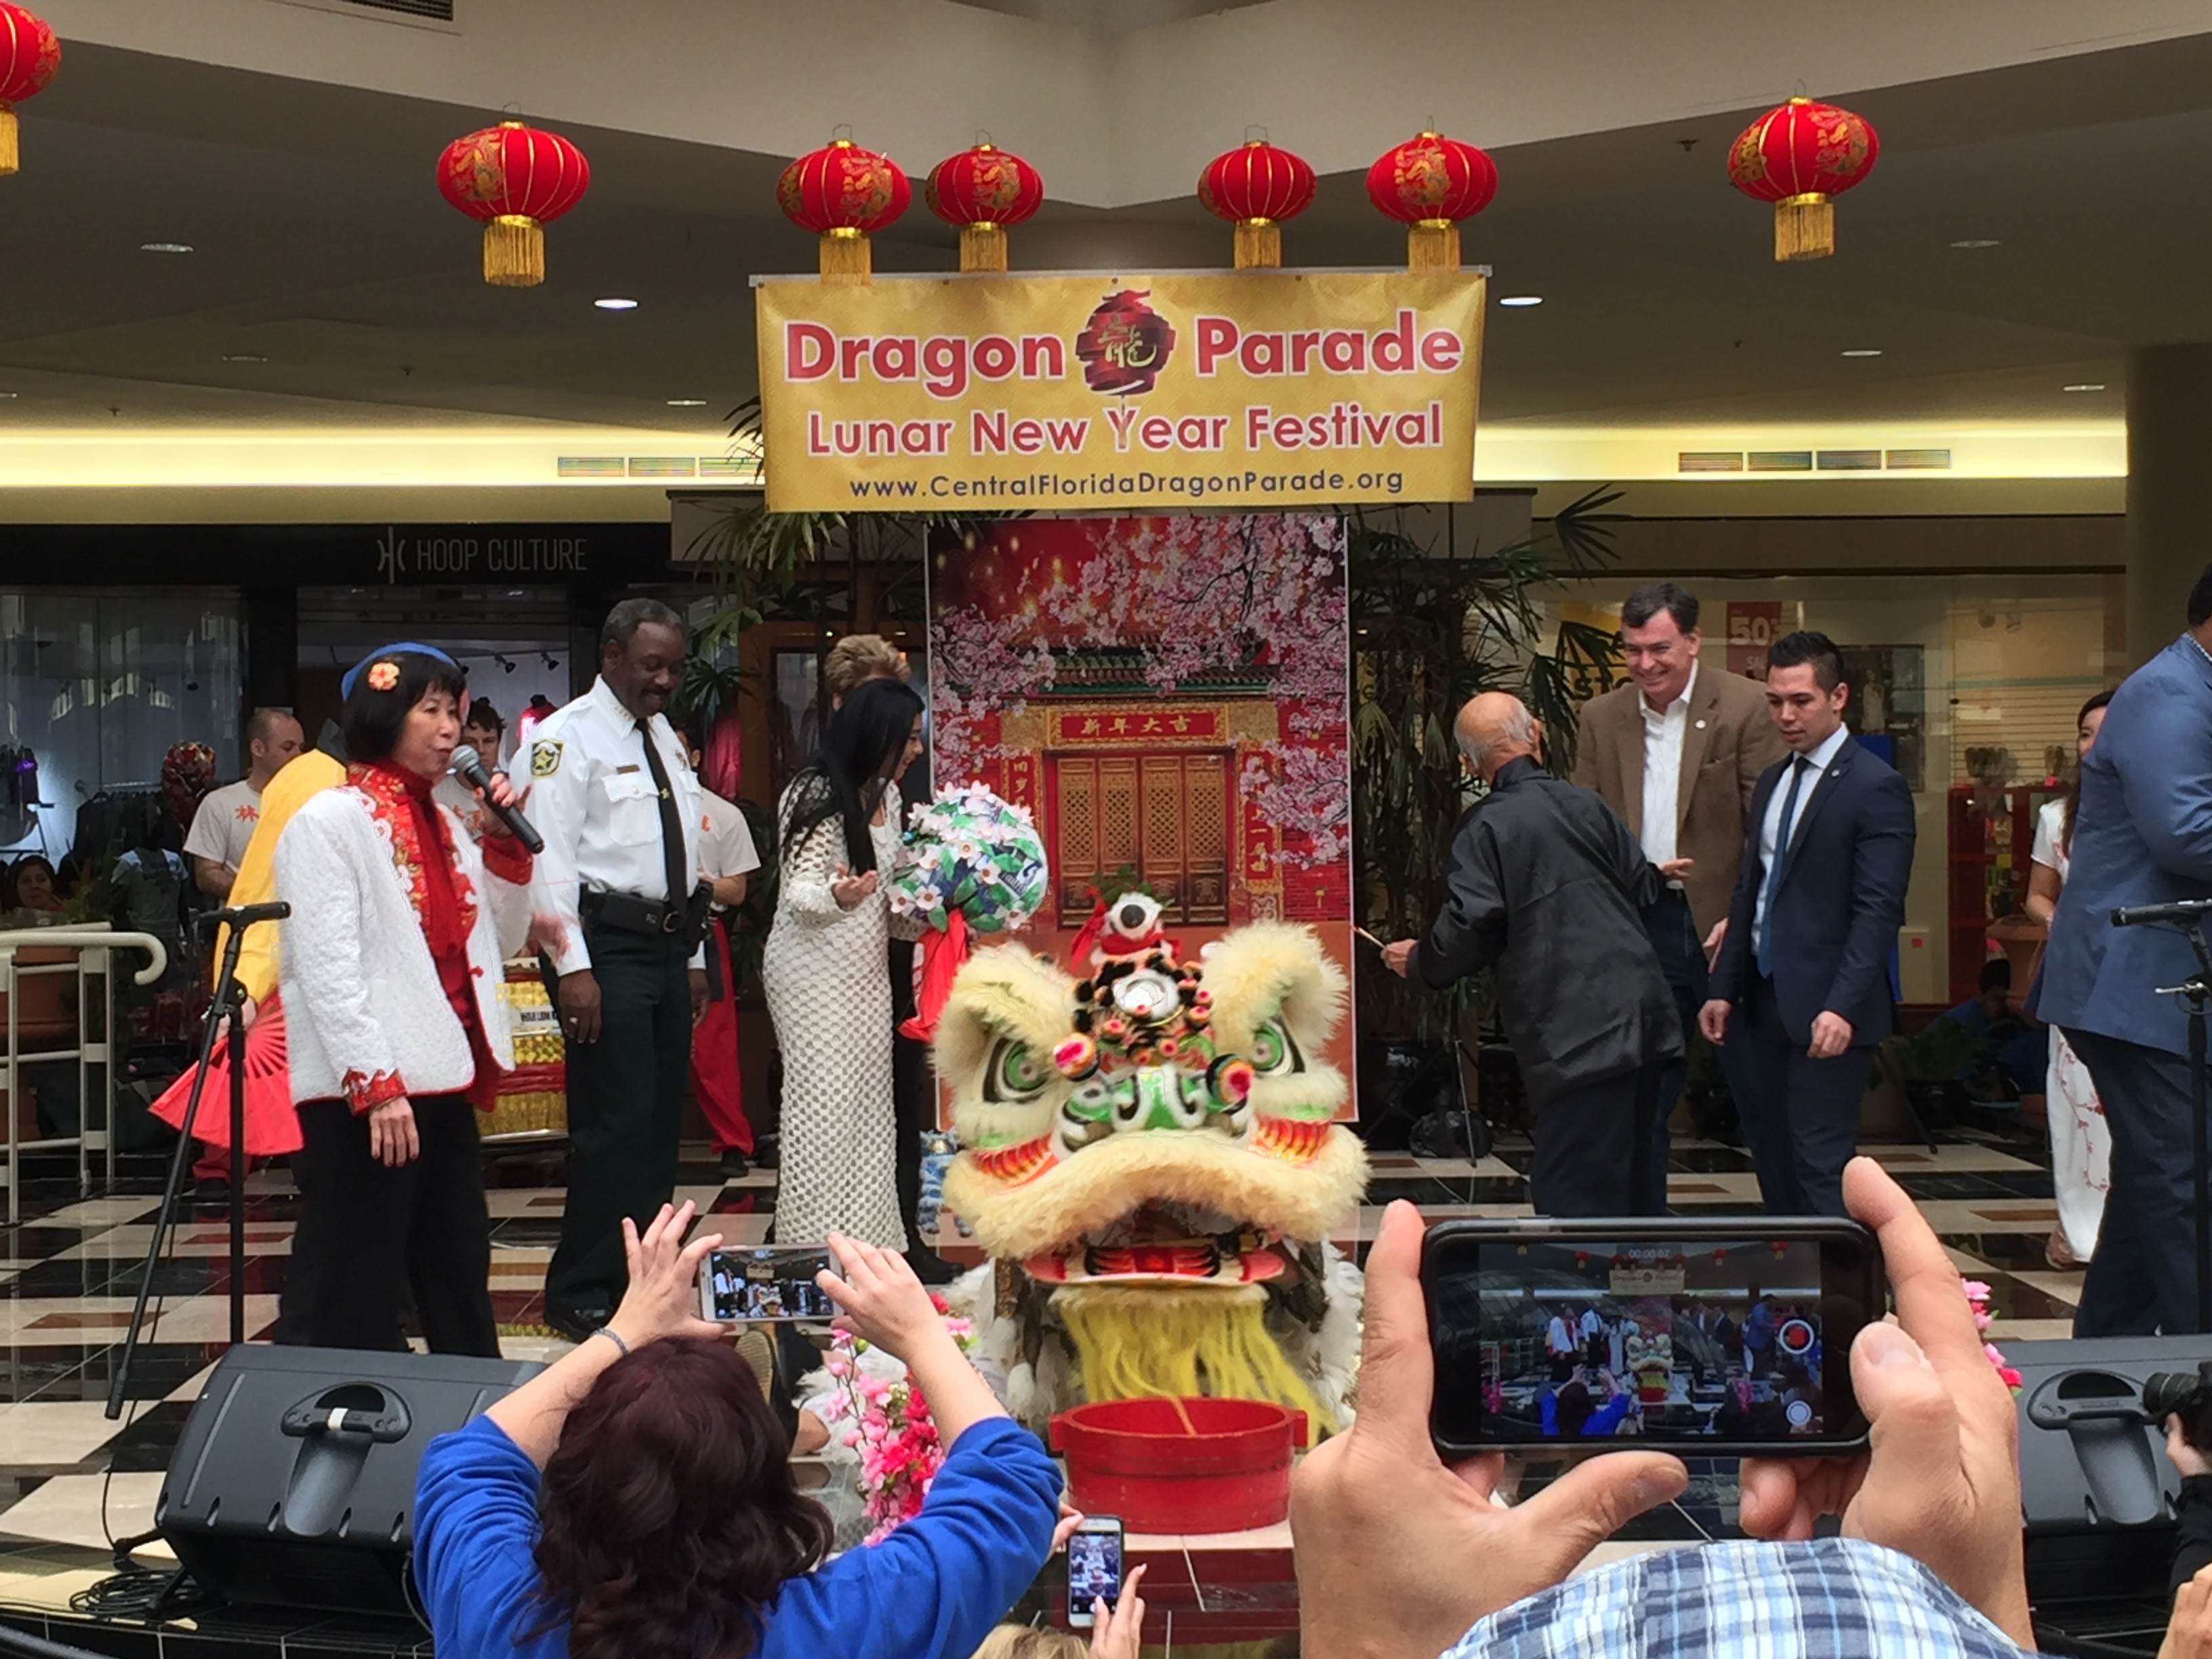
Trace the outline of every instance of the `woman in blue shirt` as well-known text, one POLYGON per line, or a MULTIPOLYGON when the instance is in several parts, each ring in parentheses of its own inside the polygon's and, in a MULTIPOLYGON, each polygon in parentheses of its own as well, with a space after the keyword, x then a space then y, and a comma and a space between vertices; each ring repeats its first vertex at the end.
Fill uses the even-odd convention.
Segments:
POLYGON ((914 1659, 970 1653, 1032 1581, 1049 1554, 1057 1515, 1060 1472, 1034 1437, 1012 1422, 956 1345, 912 1271, 896 1253, 832 1236, 839 1275, 819 1278, 857 1334, 905 1361, 950 1449, 920 1515, 878 1545, 824 1562, 831 1535, 826 1515, 794 1489, 785 1438, 751 1372, 718 1327, 697 1316, 696 1271, 719 1236, 682 1245, 695 1208, 662 1209, 642 1238, 624 1221, 630 1287, 610 1325, 463 1429, 431 1442, 420 1468, 415 1522, 415 1566, 441 1659, 914 1659))

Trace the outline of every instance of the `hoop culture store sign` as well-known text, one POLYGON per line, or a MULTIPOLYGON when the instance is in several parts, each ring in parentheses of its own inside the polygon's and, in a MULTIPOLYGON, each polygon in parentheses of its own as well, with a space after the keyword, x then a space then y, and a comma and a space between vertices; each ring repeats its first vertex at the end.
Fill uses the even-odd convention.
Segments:
POLYGON ((848 286, 796 279, 763 281, 757 289, 769 505, 773 511, 1086 510, 1445 501, 1470 500, 1486 282, 1480 273, 1246 273, 1232 275, 891 279, 848 286))

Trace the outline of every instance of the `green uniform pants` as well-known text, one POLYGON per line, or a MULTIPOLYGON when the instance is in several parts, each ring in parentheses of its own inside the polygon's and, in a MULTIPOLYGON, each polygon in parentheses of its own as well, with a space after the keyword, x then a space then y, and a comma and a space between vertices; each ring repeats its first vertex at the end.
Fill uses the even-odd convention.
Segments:
POLYGON ((601 994, 601 1029, 596 1042, 567 1044, 567 1115, 572 1148, 562 1235, 546 1276, 547 1312, 591 1326, 611 1316, 626 1286, 626 1260, 619 1224, 626 1215, 642 1231, 675 1190, 681 1115, 690 1065, 692 1023, 687 948, 676 938, 587 927, 585 938, 601 994))

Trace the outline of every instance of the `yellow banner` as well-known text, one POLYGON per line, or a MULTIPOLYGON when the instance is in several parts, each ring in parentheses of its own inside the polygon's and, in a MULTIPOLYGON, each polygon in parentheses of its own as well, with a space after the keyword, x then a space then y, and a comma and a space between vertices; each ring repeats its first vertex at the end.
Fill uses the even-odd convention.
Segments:
POLYGON ((795 279, 760 283, 757 298, 768 504, 775 511, 1112 511, 1204 505, 1233 508, 1469 500, 1486 289, 1480 273, 1243 273, 1232 275, 895 279, 854 286, 795 279))

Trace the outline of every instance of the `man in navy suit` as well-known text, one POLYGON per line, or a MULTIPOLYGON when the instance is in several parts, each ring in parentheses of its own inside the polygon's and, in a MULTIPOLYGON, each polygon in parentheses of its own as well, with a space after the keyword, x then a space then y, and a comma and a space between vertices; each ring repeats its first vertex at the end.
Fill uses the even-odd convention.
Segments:
POLYGON ((2113 927, 2113 908, 2212 897, 2212 568, 2206 568, 2188 598, 2188 630, 2124 682, 2113 696, 2097 743, 2082 762, 2069 871, 2051 929, 2036 1009, 2041 1018, 2063 1031, 2094 1079, 2112 1139, 2111 1183, 2098 1242, 2077 1309, 2073 1333, 2079 1338, 2198 1331, 2194 1253, 2191 1098, 2185 1013, 2179 999, 2157 993, 2193 977, 2197 964, 2187 938, 2170 927, 2113 927))
POLYGON ((1888 967, 1902 921, 1917 830, 1911 793, 1896 770, 1854 740, 1843 719, 1848 696, 1839 652, 1824 634, 1799 631, 1779 640, 1769 652, 1766 698, 1778 730, 1793 753, 1763 773, 1755 790, 1737 885, 1699 1026, 1711 1042, 1748 1044, 1756 1086, 1737 1105, 1770 1213, 1844 1216, 1841 1172, 1856 1148, 1862 1097, 1876 1046, 1892 1032, 1894 1008, 1888 967))

